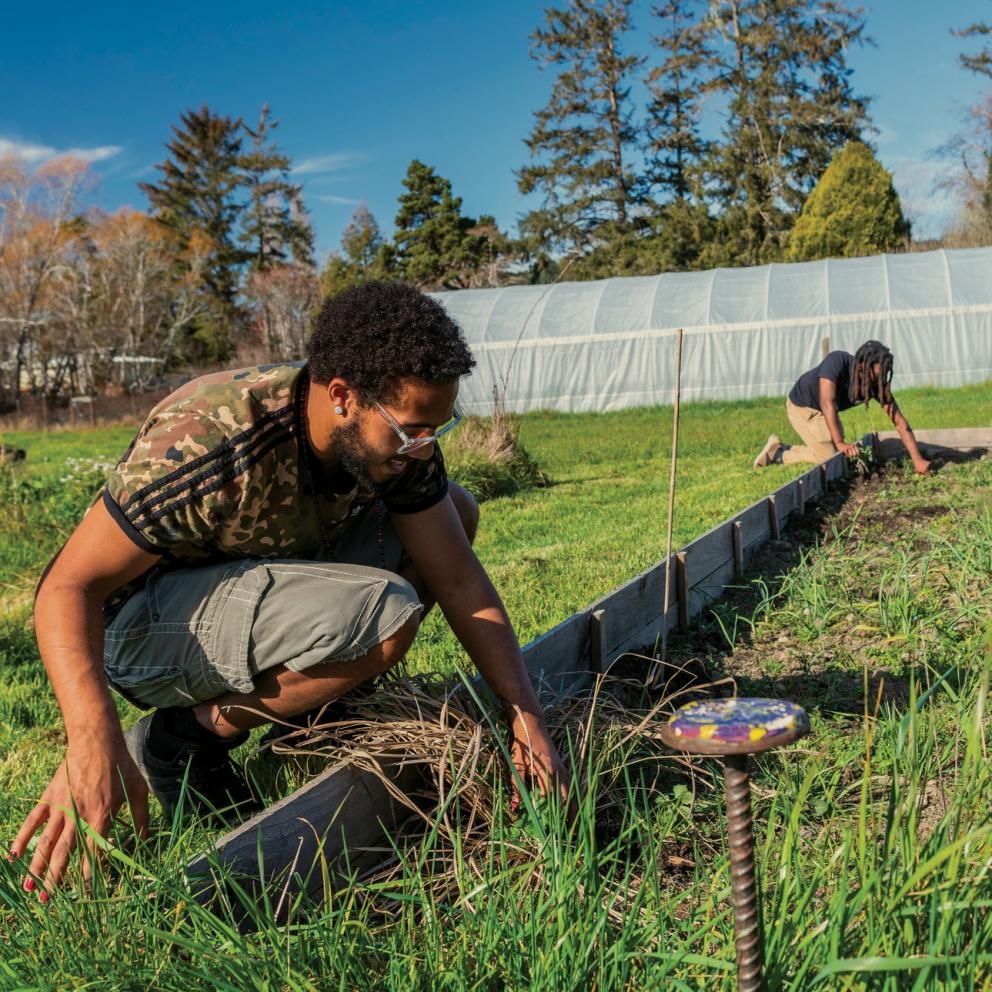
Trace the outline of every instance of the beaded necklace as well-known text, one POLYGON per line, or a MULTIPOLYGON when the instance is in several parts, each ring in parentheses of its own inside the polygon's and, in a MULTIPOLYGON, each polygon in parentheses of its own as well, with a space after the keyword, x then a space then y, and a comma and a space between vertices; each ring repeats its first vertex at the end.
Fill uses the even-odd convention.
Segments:
MULTIPOLYGON (((337 538, 330 535, 328 527, 317 491, 314 458, 306 433, 306 419, 305 415, 306 401, 309 395, 310 379, 305 367, 301 373, 301 381, 297 390, 295 410, 298 444, 302 454, 301 467, 315 512, 323 544, 331 560, 337 562, 336 548, 337 538)), ((381 500, 377 498, 372 505, 376 518, 378 555, 380 568, 386 570, 385 539, 385 508, 381 500)))

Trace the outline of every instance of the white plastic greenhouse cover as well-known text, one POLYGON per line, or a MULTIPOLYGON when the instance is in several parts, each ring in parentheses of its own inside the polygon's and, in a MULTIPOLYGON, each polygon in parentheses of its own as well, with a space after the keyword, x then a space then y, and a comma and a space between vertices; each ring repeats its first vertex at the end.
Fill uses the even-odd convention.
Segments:
POLYGON ((518 412, 546 408, 568 411, 598 411, 674 402, 675 330, 683 328, 682 399, 733 399, 786 394, 800 374, 820 362, 822 338, 829 337, 830 348, 854 352, 863 341, 876 338, 890 347, 895 357, 893 387, 964 384, 992 378, 992 247, 890 255, 537 286, 434 293, 462 327, 479 366, 462 384, 459 406, 468 412, 490 413, 494 384, 504 388, 507 408, 518 412))

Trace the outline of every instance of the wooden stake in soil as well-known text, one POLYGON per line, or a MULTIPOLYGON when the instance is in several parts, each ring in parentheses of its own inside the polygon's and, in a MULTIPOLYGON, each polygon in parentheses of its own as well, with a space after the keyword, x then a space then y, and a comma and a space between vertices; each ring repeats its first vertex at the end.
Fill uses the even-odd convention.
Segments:
MULTIPOLYGON (((664 662, 667 655, 668 612, 670 605, 671 574, 674 566, 672 551, 673 528, 680 407, 681 365, 683 329, 679 328, 676 333, 675 376, 675 390, 673 412, 673 432, 670 471, 666 551, 666 566, 662 620, 660 660, 664 662)), ((661 665, 656 665, 651 680, 652 684, 661 673, 661 665)))
POLYGON ((726 814, 733 903, 739 992, 760 992, 764 989, 762 935, 754 866, 754 839, 750 800, 748 756, 752 753, 769 750, 792 742, 809 732, 809 721, 803 709, 792 702, 757 698, 734 698, 689 703, 677 710, 660 733, 667 746, 684 752, 723 757, 726 795, 726 814))

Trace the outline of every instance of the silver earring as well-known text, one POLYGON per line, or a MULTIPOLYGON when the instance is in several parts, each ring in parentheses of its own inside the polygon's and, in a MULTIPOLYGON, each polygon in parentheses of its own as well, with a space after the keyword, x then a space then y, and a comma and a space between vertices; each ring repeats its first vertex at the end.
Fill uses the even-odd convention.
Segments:
POLYGON ((342 416, 344 415, 345 411, 343 407, 339 405, 334 406, 334 411, 337 415, 342 416))

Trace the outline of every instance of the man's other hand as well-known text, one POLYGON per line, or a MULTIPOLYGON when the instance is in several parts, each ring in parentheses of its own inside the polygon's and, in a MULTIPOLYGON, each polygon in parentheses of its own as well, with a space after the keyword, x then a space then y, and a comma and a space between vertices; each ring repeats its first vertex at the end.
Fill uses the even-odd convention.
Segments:
POLYGON ((929 475, 931 462, 921 457, 920 459, 914 461, 914 471, 918 474, 925 475, 929 475))
POLYGON ((142 838, 148 834, 148 786, 126 749, 120 733, 116 743, 101 743, 89 748, 70 747, 41 798, 24 821, 11 847, 11 855, 18 858, 23 856, 32 837, 39 834, 28 868, 29 873, 24 882, 25 891, 32 892, 41 879, 40 900, 47 902, 50 894, 63 881, 72 854, 78 845, 82 834, 91 856, 82 858, 81 870, 84 881, 89 881, 98 847, 93 838, 86 839, 81 826, 77 826, 77 818, 102 838, 109 834, 116 814, 125 802, 129 802, 135 829, 142 838))

